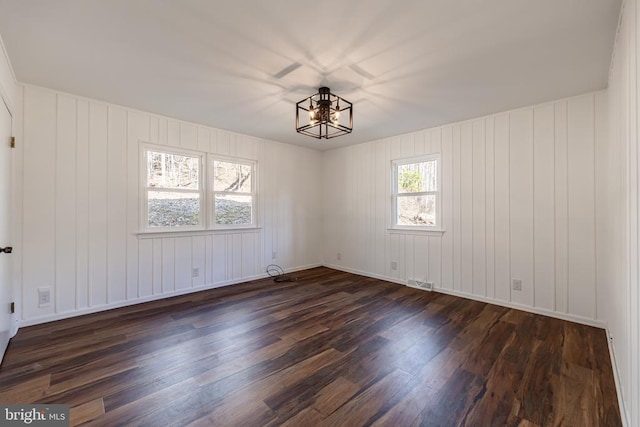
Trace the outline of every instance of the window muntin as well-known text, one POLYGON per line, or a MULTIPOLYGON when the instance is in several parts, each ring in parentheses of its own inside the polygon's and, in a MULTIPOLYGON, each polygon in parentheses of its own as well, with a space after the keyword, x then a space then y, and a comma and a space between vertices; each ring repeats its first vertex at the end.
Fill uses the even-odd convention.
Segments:
POLYGON ((255 226, 255 208, 256 204, 255 183, 255 162, 233 159, 212 157, 211 163, 212 169, 212 184, 213 190, 212 205, 212 228, 247 227, 255 226))
POLYGON ((397 160, 392 163, 392 211, 392 228, 413 228, 436 229, 440 227, 440 182, 439 159, 438 155, 424 156, 426 157, 397 160))

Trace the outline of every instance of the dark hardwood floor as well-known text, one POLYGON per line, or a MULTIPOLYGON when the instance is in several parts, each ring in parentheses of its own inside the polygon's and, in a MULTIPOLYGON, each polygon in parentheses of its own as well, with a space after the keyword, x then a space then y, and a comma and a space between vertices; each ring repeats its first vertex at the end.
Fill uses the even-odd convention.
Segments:
POLYGON ((72 405, 72 424, 174 426, 253 426, 276 425, 303 426, 339 425, 438 426, 620 426, 621 422, 605 333, 600 329, 433 292, 427 292, 325 268, 318 268, 296 273, 299 281, 276 283, 267 279, 21 329, 11 342, 0 370, 0 403, 60 403, 72 405))

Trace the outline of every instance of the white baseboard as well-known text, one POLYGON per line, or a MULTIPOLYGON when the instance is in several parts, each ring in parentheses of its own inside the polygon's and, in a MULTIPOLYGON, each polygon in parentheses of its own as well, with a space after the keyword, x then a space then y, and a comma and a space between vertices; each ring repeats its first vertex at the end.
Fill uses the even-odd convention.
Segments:
POLYGON ((537 314, 582 324, 595 327, 602 329, 606 329, 606 323, 602 321, 571 314, 559 312, 542 308, 530 306, 513 302, 490 298, 444 288, 434 287, 434 291, 442 293, 487 303, 537 314))
MULTIPOLYGON (((433 291, 478 301, 520 310, 556 318, 596 327, 606 329, 606 322, 571 314, 554 311, 503 300, 495 299, 459 291, 434 286, 433 291)), ((326 267, 334 269, 364 276, 383 280, 407 286, 406 280, 371 273, 332 264, 325 264, 326 267)))
MULTIPOLYGON (((189 288, 133 299, 127 300, 86 308, 47 315, 34 318, 21 320, 18 327, 25 327, 55 321, 78 316, 95 313, 112 309, 119 308, 182 295, 233 285, 250 281, 269 277, 266 272, 260 274, 226 281, 189 288)), ((311 264, 292 268, 285 269, 286 273, 304 270, 321 266, 321 264, 311 264)))
POLYGON ((616 358, 615 344, 611 338, 611 333, 607 326, 606 330, 606 334, 613 375, 617 394, 619 407, 622 421, 623 427, 629 426, 629 415, 627 411, 622 388, 621 383, 620 375, 616 358))
MULTIPOLYGON (((24 327, 63 319, 147 302, 227 286, 268 277, 266 273, 195 287, 123 301, 75 310, 22 320, 18 322, 18 327, 24 327)), ((481 296, 439 287, 434 287, 433 291, 497 305, 575 322, 601 328, 606 330, 607 326, 604 322, 571 314, 559 312, 481 296)), ((401 279, 367 272, 338 265, 316 263, 285 269, 286 273, 324 266, 334 269, 403 285, 408 285, 405 281, 401 279)))
POLYGON ((333 269, 337 270, 351 273, 367 277, 383 280, 403 285, 406 285, 406 281, 400 279, 363 271, 343 266, 331 264, 326 262, 323 266, 333 269))

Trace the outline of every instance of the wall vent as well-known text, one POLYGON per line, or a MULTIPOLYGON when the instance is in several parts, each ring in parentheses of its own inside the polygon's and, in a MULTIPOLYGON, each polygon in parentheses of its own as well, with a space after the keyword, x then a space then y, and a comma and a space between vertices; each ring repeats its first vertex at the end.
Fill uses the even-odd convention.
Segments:
POLYGON ((434 283, 431 281, 421 281, 413 279, 409 279, 407 285, 407 286, 419 289, 430 291, 432 291, 434 287, 434 283))

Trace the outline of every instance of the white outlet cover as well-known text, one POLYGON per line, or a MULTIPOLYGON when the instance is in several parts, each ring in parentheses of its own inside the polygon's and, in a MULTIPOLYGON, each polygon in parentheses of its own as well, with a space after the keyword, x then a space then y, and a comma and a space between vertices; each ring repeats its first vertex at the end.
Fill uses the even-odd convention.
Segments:
POLYGON ((38 294, 38 307, 49 307, 51 304, 51 289, 52 288, 48 287, 37 288, 38 294))
POLYGON ((513 279, 512 282, 512 289, 514 290, 518 290, 518 291, 522 290, 522 280, 518 279, 513 279))

